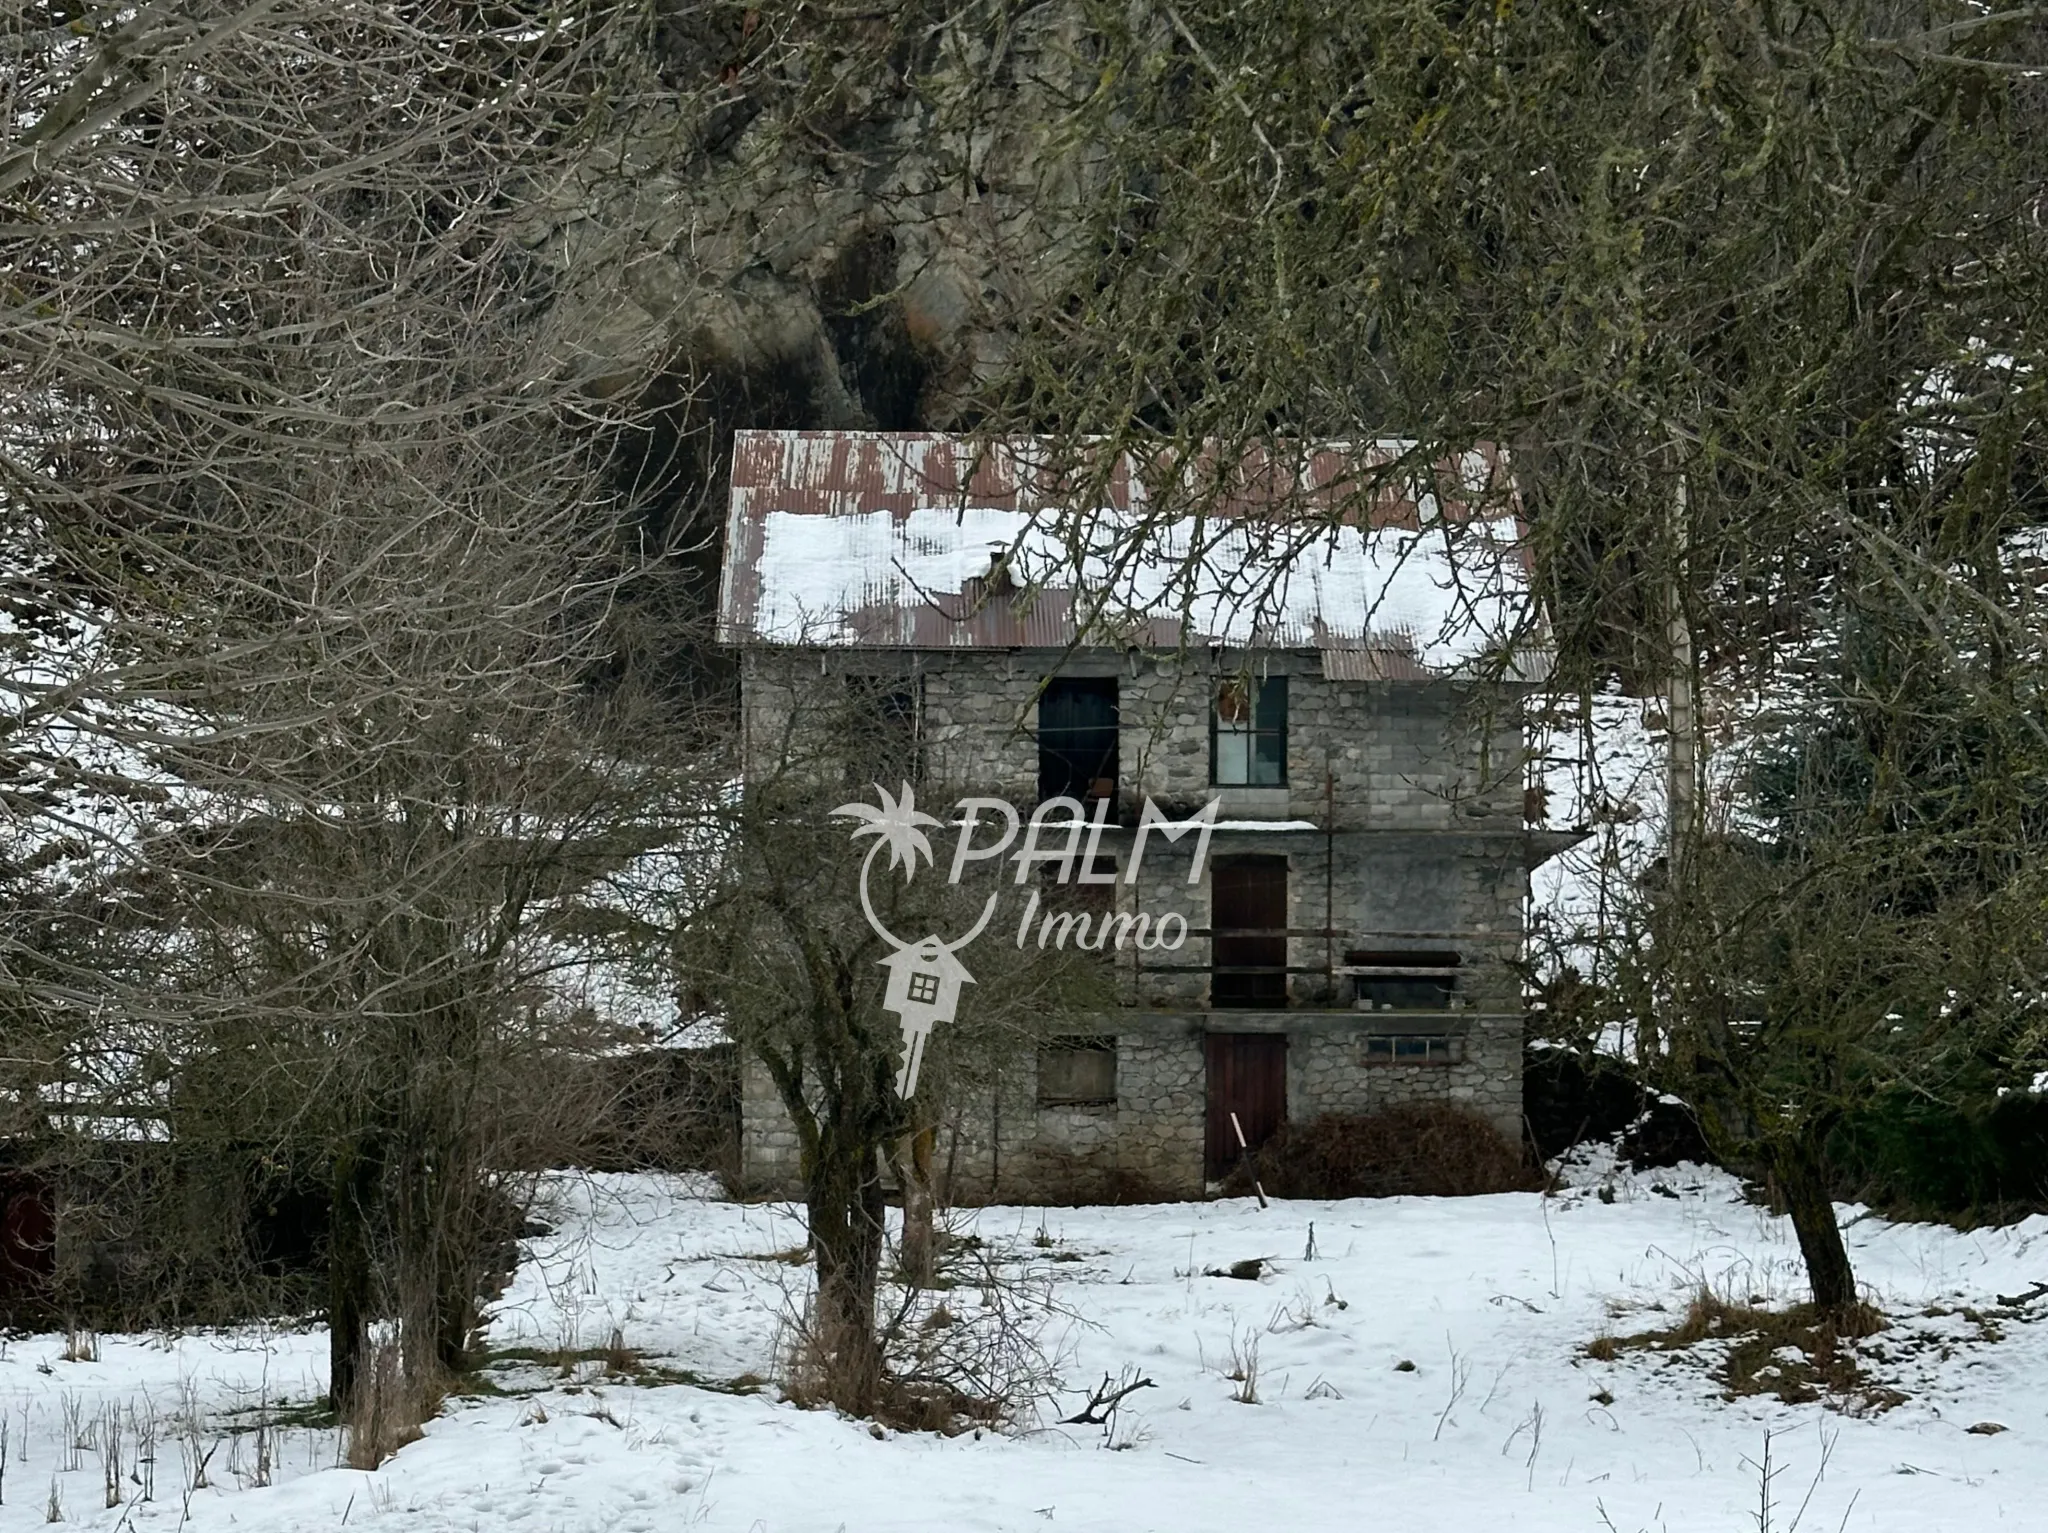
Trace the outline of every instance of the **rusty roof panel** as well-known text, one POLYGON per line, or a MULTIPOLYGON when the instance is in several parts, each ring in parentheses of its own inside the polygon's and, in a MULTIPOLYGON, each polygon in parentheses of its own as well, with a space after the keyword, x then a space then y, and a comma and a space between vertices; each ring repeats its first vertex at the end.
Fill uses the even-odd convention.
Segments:
POLYGON ((1431 673, 1420 664, 1412 651, 1393 647, 1327 648, 1321 651, 1324 676, 1328 679, 1342 681, 1404 681, 1428 679, 1431 673))
POLYGON ((1142 474, 1128 461, 1056 460, 1051 444, 1035 438, 986 443, 941 434, 744 431, 735 436, 719 630, 725 643, 907 648, 1064 647, 1076 643, 1157 648, 1189 643, 1322 649, 1328 674, 1387 680, 1446 673, 1491 648, 1524 647, 1528 571, 1512 492, 1499 453, 1484 447, 1454 463, 1425 465, 1426 478, 1390 478, 1408 444, 1325 445, 1281 459, 1256 449, 1223 475, 1212 461, 1185 475, 1160 462, 1142 474), (1213 486, 1196 500, 1190 482, 1213 486))

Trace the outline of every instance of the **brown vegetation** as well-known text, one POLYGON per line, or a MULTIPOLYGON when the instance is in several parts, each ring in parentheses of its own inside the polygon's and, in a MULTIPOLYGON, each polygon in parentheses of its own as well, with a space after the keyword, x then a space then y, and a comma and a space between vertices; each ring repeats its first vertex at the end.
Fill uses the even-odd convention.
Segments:
MULTIPOLYGON (((1334 1198, 1401 1195, 1466 1196, 1539 1189, 1544 1178, 1520 1149, 1477 1113, 1451 1104, 1417 1103, 1394 1106, 1369 1115, 1331 1114, 1283 1126, 1256 1156, 1257 1175, 1268 1194, 1293 1198, 1334 1198)), ((1240 1171, 1225 1186, 1231 1190, 1244 1176, 1240 1171)))
POLYGON ((1020 1179, 1024 1191, 1004 1190, 1000 1199, 1007 1204, 1065 1207, 1142 1205, 1178 1201, 1186 1194, 1146 1173, 1121 1166, 1112 1152, 1071 1152, 1047 1146, 1034 1149, 1020 1179))
POLYGON ((1863 1368, 1855 1343, 1886 1329, 1888 1322, 1876 1308, 1859 1302, 1844 1320, 1810 1303, 1779 1310, 1732 1302, 1702 1286, 1677 1325, 1622 1337, 1603 1336, 1586 1345, 1585 1355, 1597 1361, 1613 1361, 1628 1352, 1696 1353, 1729 1399, 1767 1394, 1791 1405, 1820 1400, 1857 1414, 1886 1410, 1908 1398, 1900 1390, 1874 1382, 1863 1368))

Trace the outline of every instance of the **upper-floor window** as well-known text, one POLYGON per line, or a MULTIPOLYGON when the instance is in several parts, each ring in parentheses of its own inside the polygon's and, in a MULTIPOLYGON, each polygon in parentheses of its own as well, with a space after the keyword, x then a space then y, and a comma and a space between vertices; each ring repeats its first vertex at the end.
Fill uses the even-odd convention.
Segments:
POLYGON ((845 775, 849 786, 877 783, 894 793, 899 783, 922 783, 924 775, 920 677, 847 677, 847 691, 841 724, 844 740, 845 775))
POLYGON ((1115 678, 1054 678, 1048 680, 1040 697, 1038 725, 1039 799, 1067 796, 1083 802, 1116 797, 1119 747, 1118 683, 1115 678))
POLYGON ((1211 780, 1214 785, 1267 787, 1286 785, 1287 677, 1278 676, 1260 679, 1232 678, 1218 683, 1211 713, 1211 780))
POLYGON ((1438 1010, 1450 1007, 1455 999, 1461 959, 1456 952, 1422 951, 1352 951, 1346 952, 1346 971, 1354 980, 1356 1005, 1365 1010, 1438 1010))

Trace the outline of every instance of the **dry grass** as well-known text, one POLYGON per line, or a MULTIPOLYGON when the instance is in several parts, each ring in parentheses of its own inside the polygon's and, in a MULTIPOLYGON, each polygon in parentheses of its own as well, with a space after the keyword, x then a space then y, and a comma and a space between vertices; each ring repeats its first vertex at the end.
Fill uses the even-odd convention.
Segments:
POLYGON ((1907 1398, 1901 1391, 1874 1382, 1863 1370, 1854 1342, 1883 1331, 1888 1323, 1874 1307, 1859 1304, 1846 1321, 1823 1314, 1810 1304, 1779 1310, 1732 1302, 1702 1287, 1677 1325, 1625 1336, 1602 1335, 1586 1345, 1583 1354, 1597 1361, 1614 1361, 1626 1352, 1664 1353, 1675 1358, 1698 1350, 1727 1399, 1768 1395, 1791 1405, 1823 1400, 1838 1408, 1861 1414, 1887 1410, 1907 1398))
POLYGON ((1006 1187, 1001 1197, 1005 1203, 1051 1207, 1134 1206, 1183 1201, 1186 1191, 1121 1165, 1114 1151, 1072 1152, 1040 1146, 1033 1149, 1017 1181, 1022 1190, 1006 1187))
POLYGON ((1256 1333, 1248 1328, 1242 1340, 1233 1332, 1224 1376, 1235 1385, 1230 1398, 1240 1404, 1254 1405, 1261 1404, 1258 1389, 1260 1372, 1259 1339, 1256 1333))
MULTIPOLYGON (((1258 1177, 1269 1194, 1294 1198, 1334 1198, 1409 1195, 1461 1196, 1541 1189, 1543 1174, 1528 1162, 1521 1147, 1471 1110, 1446 1103, 1416 1103, 1395 1106, 1366 1116, 1333 1114, 1284 1125, 1257 1155, 1258 1177)), ((1226 1185, 1226 1190, 1238 1190, 1241 1170, 1226 1185)))
POLYGON ((762 1262, 790 1266, 805 1266, 812 1260, 809 1245, 797 1245, 770 1252, 741 1252, 723 1253, 727 1259, 739 1261, 762 1262))
POLYGON ((615 1376, 638 1376, 643 1370, 644 1364, 637 1350, 630 1347, 625 1342, 622 1330, 615 1327, 602 1354, 602 1363, 606 1373, 615 1376))

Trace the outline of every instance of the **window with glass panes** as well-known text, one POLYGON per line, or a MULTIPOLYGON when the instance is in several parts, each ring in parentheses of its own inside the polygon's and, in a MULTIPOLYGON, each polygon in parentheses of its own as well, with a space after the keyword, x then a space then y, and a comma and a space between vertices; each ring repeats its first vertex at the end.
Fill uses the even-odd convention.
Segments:
POLYGON ((1286 786, 1287 678, 1283 677, 1225 679, 1217 685, 1211 716, 1212 742, 1211 783, 1221 786, 1286 786))
POLYGON ((1461 1062, 1464 1056, 1464 1040, 1456 1036, 1422 1035, 1373 1035, 1365 1040, 1364 1058, 1367 1065, 1408 1064, 1452 1064, 1461 1062))

